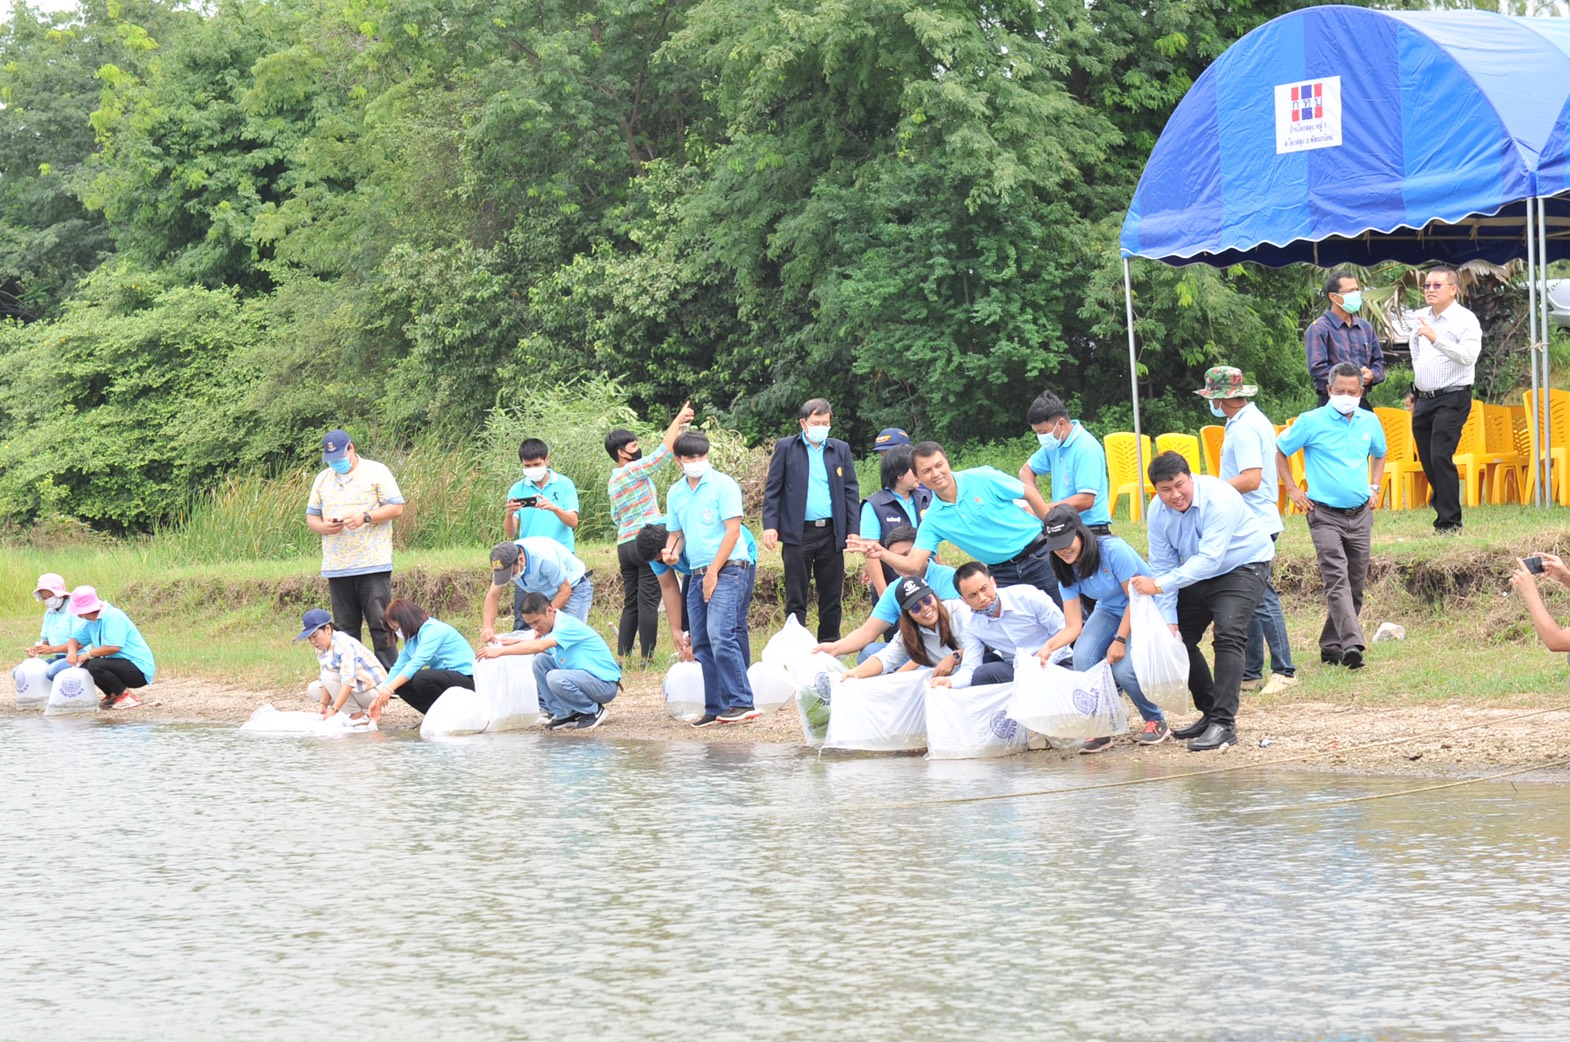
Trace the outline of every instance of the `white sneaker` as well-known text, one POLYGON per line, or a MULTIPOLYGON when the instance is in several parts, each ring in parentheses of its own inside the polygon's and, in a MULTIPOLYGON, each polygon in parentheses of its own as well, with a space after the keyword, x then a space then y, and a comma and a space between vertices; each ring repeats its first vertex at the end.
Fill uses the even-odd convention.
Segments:
POLYGON ((1273 673, 1269 681, 1260 692, 1263 695, 1273 695, 1282 693, 1299 684, 1299 678, 1294 675, 1290 676, 1278 673, 1273 673))

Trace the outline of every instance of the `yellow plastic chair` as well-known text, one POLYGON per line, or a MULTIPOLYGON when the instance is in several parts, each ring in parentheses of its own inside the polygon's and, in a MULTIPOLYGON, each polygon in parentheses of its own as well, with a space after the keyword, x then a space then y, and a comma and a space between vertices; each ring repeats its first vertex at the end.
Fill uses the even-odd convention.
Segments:
POLYGON ((1224 442, 1225 427, 1218 425, 1206 425, 1201 428, 1200 434, 1206 470, 1210 475, 1219 477, 1223 440, 1224 442))
POLYGON ((1518 453, 1511 409, 1507 406, 1483 404, 1484 445, 1487 456, 1487 481, 1489 502, 1496 504, 1507 502, 1526 503, 1525 458, 1518 453))
POLYGON ((1417 482, 1424 476, 1416 457, 1412 433, 1412 416, 1404 409, 1377 407, 1373 411, 1383 429, 1387 448, 1384 474, 1381 489, 1382 501, 1388 510, 1414 509, 1417 505, 1417 482))
MULTIPOLYGON (((1548 392, 1549 423, 1549 455, 1551 470, 1549 489, 1550 498, 1562 506, 1570 506, 1570 452, 1570 392, 1554 389, 1548 392)), ((1527 459, 1529 470, 1528 499, 1536 495, 1536 467, 1531 467, 1530 445, 1533 411, 1533 392, 1527 391, 1522 394, 1528 429, 1527 459)))
POLYGON ((1144 462, 1147 467, 1154 455, 1149 435, 1141 435, 1137 444, 1133 432, 1119 432, 1107 435, 1103 442, 1109 475, 1110 509, 1115 515, 1119 499, 1126 494, 1129 498, 1129 519, 1138 522, 1143 516, 1145 490, 1149 486, 1139 464, 1138 449, 1142 449, 1144 462))
POLYGON ((1165 433, 1158 436, 1155 441, 1155 450, 1158 455, 1168 451, 1176 451, 1188 461, 1192 473, 1199 474, 1203 472, 1201 466, 1202 458, 1199 438, 1194 435, 1179 433, 1165 433))
MULTIPOLYGON (((1290 486, 1278 481, 1278 510, 1283 516, 1299 513, 1290 498, 1290 486)), ((1306 480, 1304 470, 1303 454, 1300 450, 1289 459, 1294 480, 1299 488, 1306 489, 1306 480)), ((1295 417, 1286 423, 1274 425, 1278 436, 1290 427, 1295 420, 1295 417)), ((1272 453, 1267 465, 1274 468, 1276 459, 1272 453)))
POLYGON ((1483 403, 1474 399, 1467 419, 1463 425, 1457 447, 1452 457, 1457 469, 1463 493, 1463 501, 1467 507, 1477 507, 1481 500, 1481 490, 1486 478, 1489 463, 1484 438, 1484 416, 1483 403))

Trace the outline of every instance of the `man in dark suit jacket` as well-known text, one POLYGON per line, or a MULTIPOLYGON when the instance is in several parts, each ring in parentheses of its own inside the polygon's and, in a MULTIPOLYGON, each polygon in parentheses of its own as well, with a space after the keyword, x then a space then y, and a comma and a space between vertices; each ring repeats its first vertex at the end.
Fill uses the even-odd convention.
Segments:
POLYGON ((842 614, 841 602, 845 575, 844 552, 848 536, 856 531, 860 503, 859 488, 850 448, 846 442, 828 437, 832 415, 829 401, 815 397, 800 407, 800 433, 778 441, 770 465, 763 506, 763 548, 771 550, 782 543, 787 612, 805 624, 809 586, 816 583, 819 605, 818 640, 824 642, 839 640, 842 614))

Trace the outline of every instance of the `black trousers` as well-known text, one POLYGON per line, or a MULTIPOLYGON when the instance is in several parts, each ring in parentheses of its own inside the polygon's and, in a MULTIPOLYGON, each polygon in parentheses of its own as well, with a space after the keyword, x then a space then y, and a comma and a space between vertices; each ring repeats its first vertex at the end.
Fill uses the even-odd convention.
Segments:
POLYGON ((362 641, 362 622, 369 628, 374 654, 385 668, 390 668, 398 656, 395 643, 384 621, 385 610, 391 599, 391 571, 353 576, 329 578, 328 583, 334 628, 362 641))
POLYGON ((1177 604, 1178 627, 1190 659, 1189 688, 1197 708, 1210 722, 1233 728, 1238 707, 1248 627, 1265 590, 1268 572, 1266 562, 1247 564, 1225 574, 1179 589, 1177 604), (1211 627, 1215 662, 1214 675, 1198 645, 1206 629, 1211 627))
MULTIPOLYGON (((1047 594, 1061 609, 1062 605, 1061 590, 1051 565, 1051 553, 1044 540, 1034 551, 1015 560, 990 566, 990 572, 997 587, 1020 585, 1034 586, 1047 594)), ((1087 619, 1090 609, 1082 604, 1087 619)))
POLYGON ((798 544, 783 544, 781 548, 785 581, 787 614, 795 615, 805 627, 807 606, 810 586, 815 583, 817 589, 819 616, 817 634, 819 641, 834 641, 840 638, 842 614, 842 598, 845 575, 844 553, 838 546, 833 525, 814 527, 809 524, 803 530, 802 542, 798 544))
POLYGON ((106 695, 117 698, 129 689, 147 687, 148 681, 143 672, 128 659, 121 657, 96 657, 87 660, 84 666, 90 674, 96 687, 106 695))
POLYGON ((450 687, 459 687, 474 690, 475 686, 473 677, 453 670, 423 669, 415 672, 405 684, 396 693, 408 704, 423 715, 429 710, 432 704, 450 687))
POLYGON ((1432 505, 1436 511, 1435 530, 1458 528, 1462 526, 1462 509, 1458 471, 1453 459, 1464 425, 1470 414, 1473 396, 1469 387, 1430 399, 1414 398, 1413 421, 1414 446, 1432 491, 1432 505))
POLYGON ((657 641, 658 613, 661 600, 659 579, 650 568, 636 553, 636 540, 629 540, 618 545, 617 551, 620 575, 623 588, 623 604, 617 631, 617 653, 624 657, 631 653, 636 633, 642 657, 647 659, 653 656, 657 641))

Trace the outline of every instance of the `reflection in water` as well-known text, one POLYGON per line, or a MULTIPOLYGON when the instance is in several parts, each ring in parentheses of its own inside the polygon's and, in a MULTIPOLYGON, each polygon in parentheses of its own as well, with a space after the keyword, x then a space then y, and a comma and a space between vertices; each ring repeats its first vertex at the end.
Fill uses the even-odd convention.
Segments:
POLYGON ((0 942, 13 957, 0 1001, 4 1038, 182 1040, 235 1028, 243 1039, 426 1037, 449 1039, 1014 1037, 1039 1039, 1554 1038, 1568 941, 1566 791, 1556 786, 1493 784, 1314 810, 1304 803, 1405 788, 1410 782, 1246 772, 997 802, 896 804, 1136 778, 1156 769, 1137 760, 930 762, 915 758, 818 759, 790 747, 636 743, 525 734, 432 743, 394 734, 328 741, 244 736, 228 729, 9 717, 0 720, 6 758, 3 845, 10 868, 0 942))

